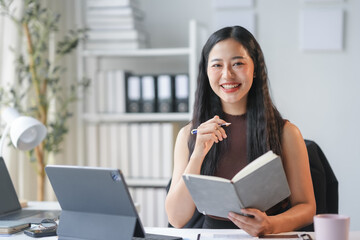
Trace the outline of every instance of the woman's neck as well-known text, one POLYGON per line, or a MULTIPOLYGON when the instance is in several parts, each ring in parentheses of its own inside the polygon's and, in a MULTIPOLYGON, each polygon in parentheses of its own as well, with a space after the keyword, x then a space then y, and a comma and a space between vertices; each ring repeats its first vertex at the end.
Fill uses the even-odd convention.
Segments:
POLYGON ((242 101, 240 102, 234 103, 230 103, 222 102, 222 108, 225 113, 236 116, 237 115, 241 115, 245 114, 247 110, 247 106, 246 101, 242 101))

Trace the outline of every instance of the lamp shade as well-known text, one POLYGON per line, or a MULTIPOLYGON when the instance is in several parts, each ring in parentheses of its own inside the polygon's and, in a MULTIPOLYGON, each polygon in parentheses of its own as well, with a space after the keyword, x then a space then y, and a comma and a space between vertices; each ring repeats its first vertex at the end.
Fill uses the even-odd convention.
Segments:
POLYGON ((4 143, 4 140, 7 134, 10 133, 10 137, 12 142, 15 147, 21 150, 26 151, 31 150, 43 141, 46 136, 47 132, 46 128, 41 122, 34 118, 20 115, 16 109, 12 108, 5 108, 2 113, 2 117, 7 124, 2 136, 0 140, 0 156, 2 156, 2 151, 4 143))
POLYGON ((12 142, 15 147, 21 150, 26 151, 30 150, 34 148, 43 141, 46 135, 46 127, 39 121, 31 117, 24 116, 20 116, 13 121, 11 125, 10 133, 10 137, 12 142))

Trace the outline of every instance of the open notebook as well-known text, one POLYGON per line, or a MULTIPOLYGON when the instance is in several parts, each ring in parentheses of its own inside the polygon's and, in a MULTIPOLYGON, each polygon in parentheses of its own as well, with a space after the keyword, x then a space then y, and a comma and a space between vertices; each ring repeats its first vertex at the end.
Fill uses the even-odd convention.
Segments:
POLYGON ((62 210, 58 229, 57 233, 60 239, 132 239, 136 238, 145 239, 167 239, 171 240, 182 239, 181 237, 166 236, 162 235, 146 234, 131 197, 129 193, 128 188, 121 171, 117 169, 71 166, 49 165, 45 169, 58 200, 62 210))

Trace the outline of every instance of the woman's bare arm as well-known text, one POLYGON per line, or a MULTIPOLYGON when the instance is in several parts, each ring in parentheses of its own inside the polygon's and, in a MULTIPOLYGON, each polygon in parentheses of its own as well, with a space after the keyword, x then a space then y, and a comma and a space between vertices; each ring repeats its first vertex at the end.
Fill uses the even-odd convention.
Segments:
POLYGON ((177 137, 174 150, 174 167, 170 189, 166 198, 165 205, 166 210, 170 224, 176 227, 182 227, 189 221, 193 214, 195 209, 195 205, 189 192, 181 176, 186 173, 196 174, 200 174, 201 166, 206 155, 214 143, 217 143, 227 137, 223 128, 219 127, 219 124, 227 123, 216 116, 215 117, 201 124, 197 129, 196 141, 194 149, 189 159, 188 141, 190 136, 191 126, 190 124, 181 129, 177 137))

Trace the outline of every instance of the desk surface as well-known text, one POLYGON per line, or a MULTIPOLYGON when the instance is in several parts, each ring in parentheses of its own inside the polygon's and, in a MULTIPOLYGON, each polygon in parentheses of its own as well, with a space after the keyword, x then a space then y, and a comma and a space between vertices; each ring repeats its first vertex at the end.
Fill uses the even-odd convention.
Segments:
MULTIPOLYGON (((237 230, 232 229, 230 230, 203 229, 183 229, 165 228, 161 228, 145 227, 145 231, 148 233, 162 234, 167 235, 180 236, 184 238, 184 240, 196 240, 198 233, 206 233, 227 235, 227 238, 219 238, 214 237, 213 240, 222 240, 226 239, 231 240, 240 240, 259 239, 257 238, 253 238, 248 235, 243 231, 239 229, 237 230)), ((17 240, 36 239, 27 236, 22 233, 19 233, 9 236, 0 237, 0 240, 17 240)), ((360 240, 360 230, 355 232, 350 232, 350 236, 349 240, 360 240)), ((44 237, 39 239, 50 240, 56 240, 58 237, 44 237)), ((313 233, 312 234, 313 239, 315 240, 313 233)), ((209 239, 211 238, 206 238, 209 239)))
MULTIPOLYGON (((259 239, 257 238, 253 238, 240 229, 223 230, 211 229, 183 229, 167 228, 145 227, 145 231, 148 233, 162 234, 167 235, 181 236, 186 240, 196 240, 199 233, 220 234, 224 234, 228 235, 227 239, 232 240, 237 239, 235 240, 250 239, 259 239)), ((41 202, 41 206, 38 202, 29 202, 29 209, 50 209, 48 210, 60 209, 59 203, 55 202, 41 202)), ((21 232, 19 233, 8 236, 4 236, 0 235, 0 240, 17 240, 36 239, 27 236, 21 232)), ((350 236, 349 240, 360 240, 360 231, 354 231, 350 232, 350 236)), ((49 240, 54 240, 58 237, 44 237, 40 239, 49 240)), ((221 238, 212 238, 215 240, 221 238)), ((313 233, 310 234, 314 237, 313 233)))

